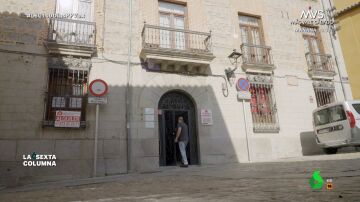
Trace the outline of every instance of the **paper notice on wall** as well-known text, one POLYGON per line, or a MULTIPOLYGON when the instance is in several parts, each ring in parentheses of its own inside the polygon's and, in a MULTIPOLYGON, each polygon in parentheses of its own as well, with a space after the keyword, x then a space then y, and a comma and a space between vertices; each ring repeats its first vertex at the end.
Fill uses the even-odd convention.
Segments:
POLYGON ((154 121, 154 115, 144 115, 144 120, 147 121, 154 121))
POLYGON ((55 123, 54 125, 55 127, 74 128, 79 128, 80 126, 80 122, 81 112, 79 111, 56 111, 55 123))
POLYGON ((297 76, 292 76, 288 75, 287 77, 286 75, 287 80, 287 84, 290 86, 298 86, 298 80, 297 76))
POLYGON ((52 100, 52 107, 55 108, 64 108, 65 106, 65 98, 63 97, 53 97, 52 100))
POLYGON ((201 112, 201 121, 202 125, 213 125, 213 121, 212 112, 210 109, 202 109, 201 112))
POLYGON ((146 121, 145 124, 145 128, 155 128, 155 123, 152 121, 146 121))
POLYGON ((82 98, 76 98, 72 97, 71 99, 70 97, 69 107, 72 108, 81 108, 82 106, 82 98))
POLYGON ((155 113, 155 109, 153 108, 144 108, 144 114, 149 115, 153 115, 155 113))

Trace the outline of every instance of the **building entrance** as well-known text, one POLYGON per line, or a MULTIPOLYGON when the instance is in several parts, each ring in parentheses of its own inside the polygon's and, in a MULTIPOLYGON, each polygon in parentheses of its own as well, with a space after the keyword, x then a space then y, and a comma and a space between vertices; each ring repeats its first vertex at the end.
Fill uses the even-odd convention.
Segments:
POLYGON ((182 116, 184 118, 184 122, 188 125, 189 133, 189 142, 187 148, 187 155, 188 161, 190 165, 199 164, 198 151, 198 138, 196 130, 195 113, 195 107, 191 99, 185 94, 181 92, 176 91, 172 91, 163 95, 160 100, 158 108, 159 110, 159 148, 160 166, 173 166, 177 165, 181 163, 181 156, 178 144, 174 142, 176 132, 178 117, 182 116))

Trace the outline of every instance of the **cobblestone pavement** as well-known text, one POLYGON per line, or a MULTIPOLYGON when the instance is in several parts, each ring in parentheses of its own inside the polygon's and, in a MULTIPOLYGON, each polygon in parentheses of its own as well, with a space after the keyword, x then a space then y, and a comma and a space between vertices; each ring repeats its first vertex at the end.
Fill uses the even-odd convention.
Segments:
POLYGON ((0 202, 27 201, 48 201, 54 202, 58 201, 97 202, 130 201, 360 201, 360 153, 356 153, 353 159, 312 161, 285 162, 269 163, 234 164, 219 166, 192 166, 188 168, 182 168, 172 167, 156 173, 125 175, 112 182, 106 182, 75 186, 64 186, 56 188, 44 188, 27 191, 19 189, 5 189, 0 192, 0 202), (308 183, 312 173, 316 169, 320 169, 324 180, 332 177, 334 188, 330 190, 323 189, 319 191, 312 190, 308 183))

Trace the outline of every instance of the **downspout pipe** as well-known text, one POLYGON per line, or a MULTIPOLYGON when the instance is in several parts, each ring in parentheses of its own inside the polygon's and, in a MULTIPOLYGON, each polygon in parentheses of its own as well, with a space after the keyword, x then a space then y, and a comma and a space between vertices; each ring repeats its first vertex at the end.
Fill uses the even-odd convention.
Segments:
POLYGON ((132 41, 132 0, 128 0, 129 5, 128 9, 129 11, 129 22, 128 20, 129 25, 128 38, 129 36, 128 43, 128 49, 127 70, 127 76, 126 95, 125 94, 126 99, 126 139, 127 165, 127 173, 129 173, 131 168, 130 164, 131 162, 130 157, 131 159, 131 108, 132 110, 131 101, 131 80, 132 72, 131 67, 132 41))
MULTIPOLYGON (((346 92, 342 78, 342 74, 339 67, 338 59, 333 38, 334 37, 330 32, 328 32, 329 34, 331 43, 334 56, 336 66, 339 76, 340 82, 342 89, 345 101, 346 100, 350 99, 349 98, 346 92)), ((324 2, 324 0, 321 0, 323 9, 325 13, 326 10, 324 2)), ((332 4, 331 0, 329 0, 329 4, 330 8, 328 9, 331 9, 332 8, 332 4)), ((325 16, 327 20, 331 20, 333 19, 328 19, 328 17, 326 14, 325 16)), ((334 35, 337 33, 335 31, 334 35)))
POLYGON ((103 3, 103 25, 102 34, 103 32, 102 41, 102 46, 101 53, 102 59, 118 64, 127 64, 127 80, 125 96, 125 106, 126 104, 125 110, 126 116, 125 114, 126 130, 125 129, 126 137, 125 136, 126 143, 125 145, 126 149, 126 160, 127 164, 126 173, 129 173, 130 167, 130 122, 129 124, 131 113, 130 109, 131 105, 131 100, 130 102, 131 94, 131 87, 130 89, 131 83, 130 79, 131 77, 131 67, 132 63, 131 63, 132 41, 132 0, 129 0, 129 37, 128 56, 127 61, 117 61, 111 60, 107 58, 104 55, 105 40, 106 31, 105 33, 106 13, 106 0, 104 0, 103 3))

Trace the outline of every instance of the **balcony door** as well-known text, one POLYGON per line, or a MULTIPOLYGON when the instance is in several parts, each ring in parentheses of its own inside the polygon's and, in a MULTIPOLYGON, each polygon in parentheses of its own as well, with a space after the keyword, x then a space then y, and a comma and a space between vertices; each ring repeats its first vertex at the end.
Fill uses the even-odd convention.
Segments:
POLYGON ((92 0, 57 0, 56 7, 56 13, 62 15, 69 14, 70 16, 63 18, 59 18, 53 21, 54 30, 56 30, 55 36, 57 40, 64 41, 68 43, 75 43, 88 44, 92 38, 93 33, 93 29, 88 23, 93 21, 93 11, 92 0))
POLYGON ((323 56, 322 58, 323 49, 322 49, 320 36, 318 32, 317 28, 309 27, 304 27, 303 30, 312 30, 310 31, 304 32, 303 36, 307 62, 312 66, 318 69, 322 69, 323 67, 324 61, 326 64, 326 62, 323 56))
POLYGON ((241 40, 243 45, 243 49, 242 50, 244 55, 247 62, 256 63, 267 63, 267 59, 266 52, 261 46, 264 46, 264 43, 262 31, 260 19, 256 17, 253 17, 242 15, 239 16, 240 30, 241 40))
POLYGON ((320 54, 320 50, 319 45, 320 43, 317 37, 313 35, 308 34, 304 34, 303 38, 304 38, 305 51, 310 53, 316 54, 320 54))
POLYGON ((159 2, 159 16, 160 26, 166 29, 160 29, 159 38, 160 36, 160 48, 167 48, 184 50, 186 47, 185 38, 185 34, 183 31, 185 28, 185 22, 186 16, 185 18, 186 12, 185 14, 186 7, 182 5, 165 2, 159 2))
POLYGON ((92 8, 92 0, 57 0, 56 11, 56 13, 63 14, 78 14, 78 15, 71 17, 65 19, 74 19, 82 21, 86 21, 90 22, 93 21, 92 8))

